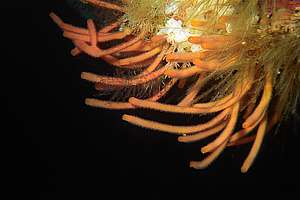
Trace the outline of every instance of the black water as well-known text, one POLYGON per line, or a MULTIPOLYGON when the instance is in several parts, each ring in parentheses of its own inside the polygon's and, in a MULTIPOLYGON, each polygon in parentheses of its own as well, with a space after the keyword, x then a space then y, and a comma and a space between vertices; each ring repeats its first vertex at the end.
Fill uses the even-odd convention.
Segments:
MULTIPOLYGON (((182 197, 189 200, 189 197, 200 198, 207 192, 211 195, 218 194, 221 187, 228 189, 221 195, 228 196, 239 196, 238 191, 242 191, 246 194, 252 194, 256 191, 266 191, 272 194, 282 191, 293 194, 298 186, 299 166, 298 146, 300 141, 298 131, 299 121, 295 120, 284 125, 277 135, 267 137, 258 158, 248 174, 240 174, 240 167, 249 150, 249 146, 227 150, 208 170, 196 171, 188 168, 188 160, 195 160, 203 157, 200 153, 199 145, 188 145, 176 143, 176 138, 169 135, 136 127, 121 121, 121 112, 90 108, 84 105, 84 98, 92 94, 91 85, 80 79, 81 71, 93 71, 106 66, 100 60, 97 64, 85 57, 73 58, 68 54, 73 45, 61 36, 61 32, 48 16, 50 11, 54 11, 70 22, 85 24, 76 12, 61 1, 34 1, 30 3, 26 0, 24 5, 14 5, 7 8, 15 12, 6 16, 3 31, 12 36, 3 57, 8 59, 7 63, 2 63, 1 81, 3 89, 1 93, 1 113, 3 117, 1 131, 1 135, 6 137, 1 141, 9 146, 2 152, 7 160, 2 163, 7 169, 4 174, 9 176, 6 184, 13 189, 12 195, 32 196, 42 199, 78 198, 85 199, 114 199, 114 197, 137 197, 141 199, 156 199, 182 197)), ((143 117, 144 112, 138 111, 133 113, 143 117)))

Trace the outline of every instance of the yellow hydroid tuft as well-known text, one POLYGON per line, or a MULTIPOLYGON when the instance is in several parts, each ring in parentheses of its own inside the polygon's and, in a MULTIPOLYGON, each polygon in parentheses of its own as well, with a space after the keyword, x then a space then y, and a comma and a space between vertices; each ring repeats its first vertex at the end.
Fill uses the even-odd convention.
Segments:
POLYGON ((164 24, 166 19, 165 10, 166 1, 164 0, 128 0, 128 2, 125 6, 125 11, 127 13, 123 16, 128 20, 127 25, 129 27, 136 31, 138 30, 142 30, 148 33, 155 33, 158 31, 158 27, 163 25, 164 24))

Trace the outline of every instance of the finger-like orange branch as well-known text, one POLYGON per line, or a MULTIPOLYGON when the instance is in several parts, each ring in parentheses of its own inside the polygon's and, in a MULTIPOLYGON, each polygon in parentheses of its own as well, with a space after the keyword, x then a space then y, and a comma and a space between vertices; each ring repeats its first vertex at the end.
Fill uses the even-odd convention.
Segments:
MULTIPOLYGON (((161 52, 162 48, 163 47, 157 47, 152 50, 141 54, 136 56, 126 58, 118 60, 117 63, 117 65, 124 66, 129 65, 129 66, 135 63, 137 63, 143 61, 152 57, 161 52)), ((130 68, 132 67, 127 67, 130 68)))
POLYGON ((238 119, 238 115, 240 104, 238 101, 235 105, 234 103, 232 110, 230 118, 228 123, 226 127, 222 133, 212 142, 205 146, 201 148, 201 152, 204 153, 210 152, 215 149, 224 142, 228 140, 230 136, 233 132, 236 125, 237 119, 238 119))
POLYGON ((258 153, 260 148, 263 141, 264 136, 266 131, 267 123, 267 117, 265 117, 260 124, 257 132, 255 140, 249 153, 241 168, 241 172, 243 173, 247 172, 249 168, 250 168, 256 157, 258 153))
POLYGON ((272 95, 272 76, 268 73, 265 78, 265 84, 263 94, 261 98, 260 102, 252 114, 247 118, 243 124, 243 128, 246 128, 252 125, 262 114, 267 108, 271 99, 272 95))
POLYGON ((195 59, 203 59, 207 57, 209 53, 208 51, 201 51, 199 52, 195 52, 179 53, 171 53, 167 54, 166 59, 169 62, 189 62, 195 59))
MULTIPOLYGON (((98 33, 97 37, 96 34, 92 36, 97 39, 93 41, 100 42, 105 42, 120 39, 122 39, 130 34, 132 32, 128 29, 126 29, 126 30, 114 33, 105 34, 99 35, 98 33), (95 35, 96 37, 94 37, 95 35)), ((63 36, 69 39, 74 40, 80 40, 85 42, 89 42, 91 41, 91 35, 85 35, 71 32, 67 31, 66 30, 63 34, 63 36)))
POLYGON ((204 139, 217 133, 224 129, 227 123, 226 121, 221 123, 220 124, 215 126, 211 128, 194 134, 185 136, 179 136, 178 139, 179 142, 183 142, 185 143, 198 141, 204 139))
POLYGON ((121 87, 127 86, 131 86, 136 85, 143 84, 160 76, 164 73, 164 72, 169 66, 167 65, 163 67, 154 72, 144 75, 146 76, 137 77, 132 79, 118 78, 112 77, 102 76, 87 72, 83 72, 82 71, 81 78, 92 82, 109 85, 114 86, 123 86, 121 87))
POLYGON ((62 30, 67 31, 68 31, 80 34, 88 35, 89 33, 90 32, 86 29, 73 26, 69 24, 64 23, 62 19, 55 14, 56 13, 51 12, 49 15, 51 18, 62 30))
MULTIPOLYGON (((85 100, 85 104, 93 107, 97 107, 101 108, 117 110, 130 109, 134 109, 137 108, 128 102, 123 102, 105 101, 101 100, 92 98, 88 98, 85 100)), ((151 101, 156 101, 163 97, 172 87, 176 82, 177 81, 176 79, 172 79, 167 83, 165 87, 158 92, 152 96, 147 99, 151 101)))
POLYGON ((88 19, 87 22, 88 32, 89 30, 90 42, 91 46, 96 46, 97 44, 97 33, 95 25, 92 19, 88 19))
POLYGON ((222 153, 226 146, 227 142, 226 140, 225 142, 224 142, 219 146, 211 153, 205 158, 201 161, 191 161, 190 163, 190 167, 197 169, 204 169, 208 167, 212 162, 216 160, 221 153, 222 153))
POLYGON ((181 79, 189 77, 200 73, 204 71, 204 70, 199 67, 195 66, 193 66, 188 68, 182 69, 168 69, 164 74, 170 77, 175 78, 181 79))
POLYGON ((200 74, 198 79, 194 85, 190 89, 186 96, 178 103, 178 106, 190 106, 192 103, 194 99, 204 84, 205 82, 204 78, 205 76, 204 72, 203 74, 200 74))
POLYGON ((115 4, 109 3, 104 1, 98 0, 83 0, 86 2, 96 6, 99 7, 110 9, 117 10, 121 12, 125 12, 124 8, 121 7, 115 4))
POLYGON ((243 129, 239 131, 238 131, 230 137, 230 141, 228 142, 234 142, 239 140, 244 137, 250 133, 251 133, 252 130, 256 128, 258 124, 262 121, 266 114, 266 110, 255 123, 249 127, 243 129))
POLYGON ((247 144, 254 141, 256 136, 257 135, 250 135, 252 136, 248 136, 232 142, 228 142, 227 146, 229 147, 233 146, 244 145, 242 144, 247 144))
POLYGON ((209 121, 203 124, 196 125, 192 126, 181 126, 171 125, 143 119, 142 118, 130 115, 123 115, 122 119, 128 122, 142 127, 166 132, 180 135, 183 134, 190 134, 207 129, 213 127, 218 124, 227 116, 229 110, 225 110, 209 121))

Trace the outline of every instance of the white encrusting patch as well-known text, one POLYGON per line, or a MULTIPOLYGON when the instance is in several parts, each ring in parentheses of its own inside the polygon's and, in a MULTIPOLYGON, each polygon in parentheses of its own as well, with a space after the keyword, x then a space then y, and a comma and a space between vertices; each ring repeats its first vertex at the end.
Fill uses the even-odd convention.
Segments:
POLYGON ((182 27, 182 21, 180 20, 176 20, 172 18, 168 20, 167 21, 164 27, 159 30, 158 35, 162 35, 164 34, 168 35, 167 41, 170 43, 180 43, 188 40, 188 38, 191 35, 187 29, 182 27))
MULTIPOLYGON (((188 42, 188 38, 191 36, 199 36, 203 34, 202 30, 197 30, 192 27, 190 27, 189 22, 185 27, 181 20, 175 19, 176 14, 181 4, 185 0, 170 0, 168 4, 167 3, 165 9, 165 13, 170 17, 165 23, 158 31, 157 35, 167 35, 167 42, 173 45, 176 45, 178 52, 183 52, 185 51, 194 52, 203 51, 201 45, 188 42)), ((218 4, 219 0, 212 0, 208 7, 204 3, 200 5, 197 11, 192 11, 198 14, 197 18, 201 17, 205 12, 210 10, 210 6, 214 6, 218 4)), ((219 11, 220 16, 233 14, 234 10, 233 8, 228 6, 223 6, 219 11)), ((232 26, 230 23, 226 23, 226 32, 231 34, 232 30, 232 26)), ((203 0, 198 0, 196 1, 200 2, 203 0)))
POLYGON ((161 28, 157 34, 160 35, 167 35, 167 42, 173 45, 176 44, 177 46, 177 50, 180 52, 184 51, 188 51, 197 52, 202 50, 201 45, 195 44, 188 42, 188 38, 191 36, 196 35, 192 33, 191 29, 182 26, 182 21, 171 18, 172 19, 167 20, 165 26, 161 28))

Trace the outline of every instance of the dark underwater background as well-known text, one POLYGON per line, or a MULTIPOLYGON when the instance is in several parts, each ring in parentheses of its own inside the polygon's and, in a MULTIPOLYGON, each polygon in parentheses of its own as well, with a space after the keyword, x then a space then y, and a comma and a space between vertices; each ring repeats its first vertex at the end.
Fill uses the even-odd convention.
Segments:
POLYGON ((72 57, 69 52, 73 47, 70 41, 62 37, 62 32, 51 20, 48 15, 50 11, 54 11, 66 21, 75 25, 85 26, 85 10, 65 1, 54 0, 52 1, 24 1, 6 7, 15 13, 6 15, 3 32, 7 32, 10 39, 2 38, 3 42, 10 43, 2 56, 9 61, 2 63, 1 79, 3 88, 1 94, 1 113, 3 117, 1 135, 9 138, 1 140, 7 147, 3 152, 6 159, 2 164, 8 169, 4 172, 9 178, 5 183, 14 190, 11 194, 45 199, 113 199, 117 198, 160 199, 177 199, 204 198, 205 194, 213 195, 218 194, 225 196, 239 196, 239 192, 247 196, 259 191, 271 194, 281 193, 285 195, 296 194, 299 183, 299 156, 298 152, 300 139, 299 135, 300 121, 298 116, 294 115, 275 133, 268 134, 257 159, 247 174, 241 174, 240 168, 250 149, 250 145, 227 149, 208 169, 197 171, 189 168, 189 160, 198 160, 204 157, 200 151, 201 143, 193 144, 179 144, 174 136, 133 126, 121 120, 122 113, 129 113, 157 120, 165 120, 165 116, 170 120, 180 122, 194 120, 192 116, 175 116, 152 112, 148 114, 142 110, 130 111, 111 111, 87 107, 84 103, 84 99, 94 95, 91 85, 80 79, 80 72, 85 71, 100 71, 108 65, 103 62, 92 60, 85 56, 72 57), (220 188, 227 190, 221 193, 220 188))

